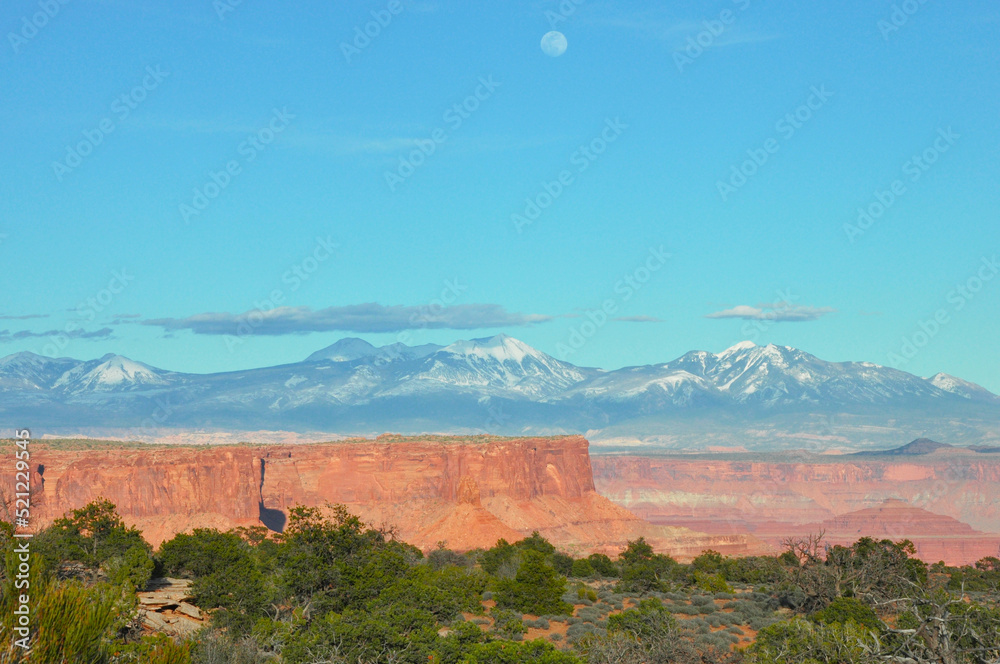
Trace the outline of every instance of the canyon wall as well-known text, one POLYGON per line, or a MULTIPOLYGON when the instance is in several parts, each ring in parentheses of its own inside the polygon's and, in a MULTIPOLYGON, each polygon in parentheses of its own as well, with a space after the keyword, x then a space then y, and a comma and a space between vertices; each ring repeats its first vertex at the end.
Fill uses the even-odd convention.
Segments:
POLYGON ((596 493, 587 442, 583 437, 533 438, 406 438, 384 436, 377 439, 301 445, 161 446, 131 446, 100 444, 74 448, 40 442, 32 443, 33 521, 38 527, 101 496, 113 501, 127 522, 140 528, 154 546, 177 533, 197 527, 229 528, 263 523, 276 531, 284 526, 290 506, 341 503, 370 523, 395 527, 400 538, 426 549, 444 541, 455 550, 492 546, 498 538, 518 539, 537 530, 566 551, 580 554, 596 551, 615 554, 630 540, 643 535, 659 549, 687 559, 710 547, 735 555, 766 550, 765 544, 741 534, 706 535, 685 528, 653 525, 596 493))
POLYGON ((630 456, 595 456, 592 460, 597 491, 636 514, 655 523, 683 526, 713 534, 750 533, 776 546, 785 537, 825 528, 829 541, 848 542, 865 535, 914 540, 922 558, 934 562, 943 559, 951 564, 968 563, 1000 550, 1000 454, 981 454, 959 449, 950 449, 930 454, 906 457, 867 457, 797 454, 630 456))

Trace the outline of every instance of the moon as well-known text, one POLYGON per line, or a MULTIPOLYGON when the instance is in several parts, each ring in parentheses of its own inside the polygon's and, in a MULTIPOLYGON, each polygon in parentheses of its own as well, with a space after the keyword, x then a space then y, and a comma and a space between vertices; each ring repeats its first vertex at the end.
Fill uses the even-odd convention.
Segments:
POLYGON ((568 44, 566 37, 563 33, 556 31, 550 31, 543 36, 541 40, 541 48, 544 53, 551 57, 559 57, 567 50, 568 44))

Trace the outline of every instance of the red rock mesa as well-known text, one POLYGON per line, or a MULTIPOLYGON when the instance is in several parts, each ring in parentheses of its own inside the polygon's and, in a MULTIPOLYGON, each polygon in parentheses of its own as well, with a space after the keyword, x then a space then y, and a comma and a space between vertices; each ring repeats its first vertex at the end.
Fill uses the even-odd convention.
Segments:
POLYGON ((101 496, 115 502, 126 521, 139 527, 154 546, 177 533, 197 527, 227 528, 263 523, 276 530, 283 527, 290 506, 341 503, 370 523, 395 526, 401 539, 427 549, 441 541, 458 550, 492 546, 498 538, 517 539, 537 530, 565 551, 579 554, 599 551, 615 555, 629 539, 644 536, 659 549, 685 560, 709 548, 735 555, 765 551, 768 547, 754 538, 739 534, 708 535, 681 528, 652 525, 595 492, 587 440, 582 437, 530 438, 463 438, 382 436, 377 439, 301 445, 244 445, 189 447, 97 444, 75 449, 38 442, 33 449, 34 520, 38 526, 101 496))
POLYGON ((896 540, 909 538, 918 546, 918 554, 927 562, 970 563, 985 556, 997 556, 1000 544, 1000 478, 1000 454, 980 454, 954 448, 916 457, 802 456, 798 461, 776 454, 706 455, 676 455, 660 457, 593 456, 596 489, 603 495, 653 523, 678 525, 713 534, 749 533, 776 546, 782 538, 824 528, 830 542, 845 543, 865 535, 896 540))

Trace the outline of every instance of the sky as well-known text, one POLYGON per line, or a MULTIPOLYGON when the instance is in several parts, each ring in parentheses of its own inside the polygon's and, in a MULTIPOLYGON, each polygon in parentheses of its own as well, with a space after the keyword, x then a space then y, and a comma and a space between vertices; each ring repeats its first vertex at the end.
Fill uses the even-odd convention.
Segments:
POLYGON ((412 1, 263 3, 250 1, 10 0, 0 8, 0 239, 0 356, 22 351, 89 359, 113 352, 178 372, 216 372, 293 362, 343 337, 358 336, 374 343, 443 343, 504 332, 573 364, 609 368, 669 361, 691 349, 719 351, 742 340, 793 346, 832 361, 871 361, 927 376, 944 371, 1000 392, 1000 266, 1000 7, 994 2, 846 0, 840 3, 531 1, 478 2, 412 1), (562 32, 567 50, 543 52, 543 35, 562 32))

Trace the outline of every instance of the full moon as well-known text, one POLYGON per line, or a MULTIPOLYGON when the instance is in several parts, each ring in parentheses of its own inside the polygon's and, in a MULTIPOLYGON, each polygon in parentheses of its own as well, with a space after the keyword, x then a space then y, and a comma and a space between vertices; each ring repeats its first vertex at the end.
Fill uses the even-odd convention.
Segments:
POLYGON ((565 35, 557 31, 550 31, 543 36, 541 40, 541 49, 547 55, 553 57, 561 56, 567 49, 568 43, 565 35))

